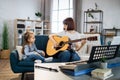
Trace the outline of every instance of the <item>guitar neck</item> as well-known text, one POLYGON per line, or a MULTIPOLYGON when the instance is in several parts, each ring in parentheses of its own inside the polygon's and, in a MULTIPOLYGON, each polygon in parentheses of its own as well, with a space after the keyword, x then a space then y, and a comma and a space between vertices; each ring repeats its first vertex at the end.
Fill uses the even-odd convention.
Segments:
POLYGON ((91 37, 79 39, 67 41, 66 43, 70 43, 77 42, 83 40, 88 40, 93 41, 97 40, 97 36, 92 36, 94 37, 91 37))
POLYGON ((83 38, 81 39, 71 40, 65 43, 72 43, 77 42, 82 40, 86 40, 88 38, 83 38))

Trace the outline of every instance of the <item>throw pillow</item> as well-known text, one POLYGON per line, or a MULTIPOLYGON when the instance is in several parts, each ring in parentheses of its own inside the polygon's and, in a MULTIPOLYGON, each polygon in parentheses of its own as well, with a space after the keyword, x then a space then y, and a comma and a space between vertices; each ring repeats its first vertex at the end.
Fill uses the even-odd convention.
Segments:
POLYGON ((16 46, 16 50, 18 51, 19 59, 20 60, 22 60, 22 55, 23 57, 22 50, 22 46, 16 46))

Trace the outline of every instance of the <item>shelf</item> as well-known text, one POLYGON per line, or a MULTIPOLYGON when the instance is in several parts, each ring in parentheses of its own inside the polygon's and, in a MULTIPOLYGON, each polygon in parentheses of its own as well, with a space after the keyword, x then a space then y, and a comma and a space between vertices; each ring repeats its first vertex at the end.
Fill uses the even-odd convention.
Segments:
POLYGON ((90 11, 83 11, 86 13, 90 13, 90 12, 94 13, 98 13, 103 11, 101 10, 92 10, 90 11))
POLYGON ((116 36, 116 30, 114 29, 104 29, 104 36, 116 36))
POLYGON ((33 31, 35 35, 47 35, 51 33, 50 22, 51 21, 45 20, 40 21, 42 20, 35 20, 21 19, 15 19, 15 22, 14 31, 15 29, 14 33, 15 31, 14 35, 15 37, 14 38, 15 42, 14 45, 15 43, 14 47, 16 47, 18 45, 22 45, 22 38, 19 38, 20 34, 21 36, 28 30, 33 31))
POLYGON ((102 30, 105 32, 103 33, 104 39, 104 44, 107 44, 108 40, 112 40, 115 35, 116 37, 119 29, 114 28, 116 29, 112 28, 107 28, 102 30))
POLYGON ((22 22, 27 21, 38 22, 43 22, 39 20, 34 20, 22 19, 17 19, 17 21, 24 21, 22 22))
POLYGON ((35 27, 35 29, 42 29, 42 27, 35 27))
POLYGON ((103 22, 99 21, 88 21, 83 23, 89 23, 90 24, 95 23, 93 24, 97 23, 96 24, 100 23, 101 24, 103 22))
POLYGON ((92 10, 88 11, 84 11, 84 18, 83 31, 84 33, 97 34, 95 33, 99 34, 102 34, 103 24, 103 11, 101 10, 92 10))
POLYGON ((17 24, 17 28, 25 28, 25 25, 23 24, 19 24, 21 23, 17 24))
POLYGON ((106 29, 108 28, 104 29, 104 30, 115 31, 120 30, 119 28, 114 28, 116 29, 112 28, 106 29))
POLYGON ((100 34, 102 33, 94 32, 84 32, 84 34, 100 34))
POLYGON ((112 37, 116 35, 112 34, 104 34, 104 36, 108 37, 112 37))

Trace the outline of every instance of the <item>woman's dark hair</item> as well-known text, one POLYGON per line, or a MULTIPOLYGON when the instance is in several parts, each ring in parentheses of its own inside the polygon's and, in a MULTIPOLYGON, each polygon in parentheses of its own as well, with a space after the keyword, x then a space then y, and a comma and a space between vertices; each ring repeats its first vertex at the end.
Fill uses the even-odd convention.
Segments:
POLYGON ((70 30, 74 30, 75 29, 75 25, 74 20, 70 17, 68 18, 67 18, 63 21, 63 25, 64 24, 68 26, 67 28, 68 32, 70 30))

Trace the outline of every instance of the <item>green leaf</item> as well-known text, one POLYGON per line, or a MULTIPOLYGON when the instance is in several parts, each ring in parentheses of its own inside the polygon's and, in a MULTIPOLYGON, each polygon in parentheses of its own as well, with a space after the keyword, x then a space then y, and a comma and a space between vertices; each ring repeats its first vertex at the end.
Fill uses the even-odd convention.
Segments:
POLYGON ((88 16, 88 17, 92 17, 90 18, 94 19, 94 17, 89 11, 88 16))
POLYGON ((7 23, 4 23, 2 36, 2 48, 5 50, 9 49, 8 36, 8 30, 7 23))
POLYGON ((42 15, 42 13, 38 12, 34 14, 38 17, 41 17, 42 15))
POLYGON ((106 58, 104 57, 102 57, 101 60, 101 62, 106 62, 106 58))

